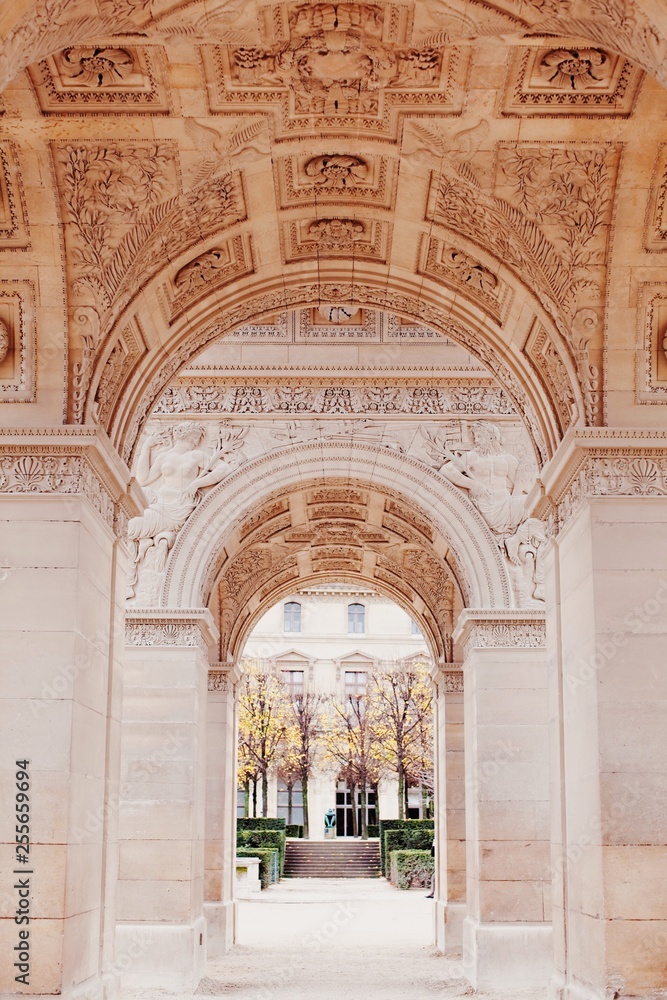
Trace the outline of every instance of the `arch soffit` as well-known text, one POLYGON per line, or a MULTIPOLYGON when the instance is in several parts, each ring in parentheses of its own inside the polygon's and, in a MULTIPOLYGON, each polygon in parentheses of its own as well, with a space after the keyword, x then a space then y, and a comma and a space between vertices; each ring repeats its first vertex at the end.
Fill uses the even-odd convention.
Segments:
MULTIPOLYGON (((178 19, 186 8, 195 8, 195 23, 189 31, 206 42, 216 39, 215 31, 227 31, 236 12, 225 11, 227 0, 201 0, 200 4, 187 0, 173 5, 166 11, 155 13, 149 0, 92 0, 77 4, 74 12, 68 17, 69 0, 19 0, 11 4, 2 24, 3 43, 0 47, 0 90, 30 63, 48 55, 56 49, 109 35, 140 32, 147 39, 158 41, 179 31, 178 19)), ((656 9, 653 0, 626 0, 622 6, 600 4, 593 10, 586 3, 583 16, 572 10, 572 5, 560 0, 498 0, 492 5, 479 2, 480 13, 489 13, 490 20, 471 19, 468 0, 449 0, 452 16, 447 23, 447 34, 452 41, 497 36, 504 38, 521 37, 525 32, 582 37, 595 44, 602 44, 636 62, 663 85, 667 85, 665 58, 667 50, 667 17, 656 9)), ((417 1, 415 9, 427 7, 427 0, 417 1)))
POLYGON ((435 553, 441 561, 449 563, 466 606, 503 608, 512 606, 512 590, 508 574, 497 544, 481 515, 454 485, 409 455, 356 442, 319 441, 315 443, 277 450, 233 473, 204 499, 177 537, 167 568, 161 603, 167 607, 194 607, 208 604, 228 543, 237 527, 249 514, 277 494, 285 496, 305 488, 334 485, 349 485, 395 497, 429 523, 443 540, 443 551, 435 553))
MULTIPOLYGON (((289 308, 307 307, 321 301, 352 303, 369 308, 384 309, 428 326, 458 342, 480 360, 508 392, 526 426, 540 466, 552 455, 565 429, 559 422, 553 401, 535 369, 519 351, 511 324, 499 325, 454 292, 414 275, 397 278, 384 272, 357 276, 352 285, 346 280, 327 280, 314 265, 282 280, 244 279, 225 291, 224 299, 212 294, 174 328, 168 340, 153 348, 149 355, 136 364, 106 429, 123 458, 130 464, 143 426, 160 395, 177 372, 208 345, 241 325, 257 322, 262 316, 289 308)), ((569 382, 582 423, 586 407, 576 375, 569 371, 569 382)), ((546 316, 541 316, 542 325, 551 326, 556 340, 558 335, 546 316)), ((524 321, 526 337, 532 325, 524 321)))

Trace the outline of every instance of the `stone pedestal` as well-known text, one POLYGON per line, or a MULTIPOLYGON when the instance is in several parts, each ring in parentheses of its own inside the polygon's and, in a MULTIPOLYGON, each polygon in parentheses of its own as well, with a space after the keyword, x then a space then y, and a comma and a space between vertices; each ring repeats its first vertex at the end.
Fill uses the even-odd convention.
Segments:
POLYGON ((467 911, 463 931, 463 962, 465 974, 475 989, 509 990, 545 986, 552 972, 552 952, 548 744, 548 709, 544 615, 535 611, 463 612, 454 637, 465 649, 464 674, 467 911))
POLYGON ((126 662, 123 704, 120 845, 116 940, 117 956, 133 955, 121 977, 122 987, 151 987, 194 991, 204 973, 206 956, 206 922, 204 916, 204 830, 206 782, 206 718, 209 651, 216 638, 210 612, 203 610, 178 612, 130 610, 126 618, 126 662))
POLYGON ((208 934, 208 958, 218 958, 224 955, 234 942, 234 907, 233 903, 235 882, 237 729, 235 701, 235 685, 238 678, 237 672, 225 664, 213 664, 208 671, 207 719, 206 828, 205 865, 205 901, 204 905, 208 934))
POLYGON ((433 678, 435 687, 434 750, 437 789, 436 844, 436 923, 435 940, 437 949, 449 957, 458 957, 462 954, 463 924, 466 913, 465 826, 465 787, 464 764, 463 673, 461 664, 445 664, 433 671, 433 678))
POLYGON ((0 432, 0 450, 3 462, 0 483, 0 729, 3 751, 0 766, 1 831, 0 994, 58 994, 67 1000, 84 995, 91 1000, 116 996, 119 981, 113 952, 122 679, 124 589, 129 554, 120 540, 127 518, 139 509, 125 492, 130 475, 111 450, 104 435, 81 427, 24 433, 0 432), (16 861, 15 837, 16 761, 28 759, 30 848, 28 865, 16 861), (29 930, 30 973, 27 980, 17 982, 12 956, 21 930, 29 930), (14 917, 26 880, 31 923, 17 926, 14 917))
POLYGON ((667 765, 667 669, 667 442, 646 432, 598 430, 569 435, 550 468, 543 475, 545 497, 537 511, 552 518, 555 536, 548 555, 548 639, 552 708, 552 772, 555 969, 550 995, 561 1000, 602 1000, 613 995, 655 997, 667 988, 667 891, 665 802, 667 765))

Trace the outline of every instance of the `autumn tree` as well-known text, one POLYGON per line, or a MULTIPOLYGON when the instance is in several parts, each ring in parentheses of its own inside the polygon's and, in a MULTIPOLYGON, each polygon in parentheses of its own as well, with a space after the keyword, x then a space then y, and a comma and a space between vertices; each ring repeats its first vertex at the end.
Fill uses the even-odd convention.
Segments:
POLYGON ((427 663, 413 663, 407 668, 398 663, 387 668, 373 673, 371 682, 373 710, 370 722, 373 753, 381 764, 398 776, 398 801, 399 819, 405 819, 408 807, 408 787, 428 781, 429 767, 432 774, 432 702, 427 663))
POLYGON ((262 793, 262 815, 266 817, 268 813, 268 773, 276 767, 283 747, 287 739, 290 722, 290 704, 285 687, 277 671, 261 669, 256 663, 246 663, 240 685, 239 710, 239 758, 249 773, 255 764, 261 781, 262 793))
POLYGON ((288 777, 300 781, 302 790, 304 826, 304 838, 309 838, 308 790, 309 780, 321 754, 322 717, 325 700, 321 694, 309 692, 292 696, 289 717, 289 730, 282 762, 283 779, 289 788, 288 777))
POLYGON ((343 703, 330 699, 328 705, 329 709, 323 731, 323 742, 326 758, 337 764, 341 774, 350 789, 352 801, 353 835, 358 836, 356 806, 356 788, 359 787, 361 810, 361 835, 363 839, 368 839, 367 818, 367 789, 369 784, 376 786, 379 780, 377 759, 372 750, 373 731, 372 718, 373 714, 369 707, 367 696, 349 694, 343 703))

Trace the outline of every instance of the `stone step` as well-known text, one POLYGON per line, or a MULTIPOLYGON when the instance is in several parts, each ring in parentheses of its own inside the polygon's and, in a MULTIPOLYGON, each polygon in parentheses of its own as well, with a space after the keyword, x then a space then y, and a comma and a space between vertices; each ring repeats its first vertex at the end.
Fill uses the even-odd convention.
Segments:
POLYGON ((284 873, 284 877, 327 878, 341 878, 378 877, 380 873, 379 841, 327 841, 319 842, 291 840, 287 842, 284 873))

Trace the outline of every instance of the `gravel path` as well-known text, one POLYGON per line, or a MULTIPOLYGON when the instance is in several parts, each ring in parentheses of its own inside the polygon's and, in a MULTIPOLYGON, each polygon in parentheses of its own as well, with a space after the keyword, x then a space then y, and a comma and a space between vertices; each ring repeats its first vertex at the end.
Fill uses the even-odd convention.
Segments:
MULTIPOLYGON (((462 978, 460 966, 436 954, 433 947, 434 906, 423 891, 397 891, 383 880, 354 879, 328 880, 292 879, 271 888, 258 899, 238 903, 237 946, 222 960, 211 963, 196 995, 221 996, 236 1000, 426 1000, 437 997, 447 1000, 473 994, 462 978)), ((163 992, 142 990, 123 993, 123 1000, 162 1000, 163 992)), ((540 1000, 537 993, 514 995, 510 1000, 540 1000)), ((490 994, 485 994, 483 1000, 498 1000, 490 994)), ((178 994, 184 1000, 192 994, 178 994)))

